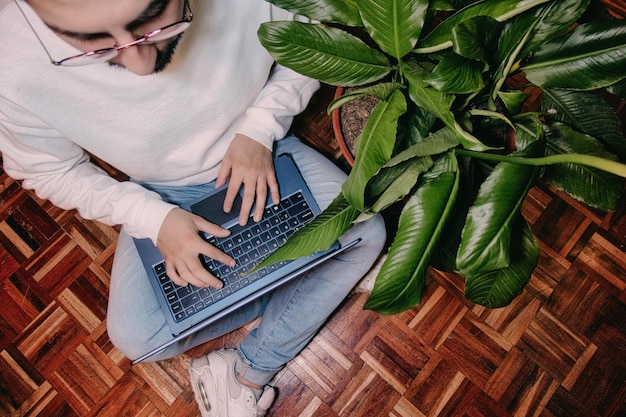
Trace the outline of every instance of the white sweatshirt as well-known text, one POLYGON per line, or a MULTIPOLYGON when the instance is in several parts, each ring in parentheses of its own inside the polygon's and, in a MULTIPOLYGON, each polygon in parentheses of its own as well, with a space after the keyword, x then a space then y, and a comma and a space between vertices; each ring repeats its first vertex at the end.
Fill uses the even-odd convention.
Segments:
MULTIPOLYGON (((285 135, 294 116, 303 110, 320 84, 283 67, 273 65, 272 59, 258 41, 256 32, 263 21, 291 19, 290 15, 262 0, 202 0, 191 3, 194 17, 166 70, 158 74, 140 76, 105 63, 70 68, 53 66, 13 1, 0 10, 0 145, 5 171, 39 196, 64 209, 77 209, 81 216, 111 225, 121 224, 132 237, 156 239, 162 222, 173 206, 162 201, 159 196, 132 182, 118 182, 90 163, 86 151, 99 157, 136 180, 173 185, 199 184, 214 180, 228 146, 236 133, 245 134, 271 149, 272 143, 285 135)), ((79 52, 52 33, 24 1, 18 0, 29 20, 53 57, 58 60, 79 52)))

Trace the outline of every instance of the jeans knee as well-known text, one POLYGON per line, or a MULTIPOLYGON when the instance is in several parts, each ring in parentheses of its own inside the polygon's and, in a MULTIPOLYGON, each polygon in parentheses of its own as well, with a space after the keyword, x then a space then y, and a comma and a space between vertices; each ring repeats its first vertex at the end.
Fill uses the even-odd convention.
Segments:
POLYGON ((341 259, 350 260, 352 275, 354 275, 355 279, 359 279, 367 273, 378 259, 384 248, 386 240, 386 229, 384 221, 379 214, 365 222, 359 223, 342 236, 341 241, 344 245, 359 237, 361 240, 355 247, 349 250, 350 253, 341 259))
POLYGON ((134 321, 109 311, 107 318, 107 330, 110 341, 118 350, 131 360, 139 357, 155 348, 166 341, 159 337, 161 332, 156 332, 148 330, 145 326, 137 326, 134 321))
POLYGON ((362 240, 361 245, 367 248, 368 255, 372 257, 374 261, 382 251, 386 241, 387 235, 385 223, 381 215, 376 215, 376 216, 354 226, 345 236, 350 239, 361 238, 362 240))
POLYGON ((126 326, 118 324, 116 320, 112 318, 109 312, 107 319, 107 330, 110 341, 115 347, 127 357, 133 359, 141 355, 141 350, 140 344, 135 335, 133 338, 133 331, 126 326))

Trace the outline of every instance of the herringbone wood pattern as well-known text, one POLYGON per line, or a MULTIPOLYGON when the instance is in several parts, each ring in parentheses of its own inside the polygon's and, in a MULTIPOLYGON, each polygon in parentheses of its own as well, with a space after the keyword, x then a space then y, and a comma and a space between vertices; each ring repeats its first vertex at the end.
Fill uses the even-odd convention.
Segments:
MULTIPOLYGON (((422 306, 390 318, 362 310, 367 294, 352 294, 307 348, 276 379, 279 395, 270 416, 376 417, 461 416, 626 416, 626 215, 623 202, 621 212, 607 214, 590 211, 546 187, 534 187, 522 208, 542 247, 539 266, 525 292, 508 307, 492 311, 463 301, 460 279, 431 270, 422 306)), ((186 368, 190 358, 219 347, 234 347, 249 329, 244 328, 171 360, 134 366, 109 342, 105 326, 109 275, 118 229, 83 219, 73 211, 63 211, 21 189, 17 183, 3 174, 0 180, 0 416, 198 416, 189 385, 186 368)), ((299 134, 332 157, 339 157, 327 116, 318 110, 327 104, 329 90, 324 88, 312 103, 312 108, 294 125, 299 134)), ((113 176, 124 176, 106 165, 113 176)))

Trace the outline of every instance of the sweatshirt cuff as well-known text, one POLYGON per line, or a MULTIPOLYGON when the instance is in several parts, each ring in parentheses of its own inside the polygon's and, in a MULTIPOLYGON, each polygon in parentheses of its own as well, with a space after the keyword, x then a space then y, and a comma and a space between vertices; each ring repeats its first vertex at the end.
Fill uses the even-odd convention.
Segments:
POLYGON ((141 206, 140 210, 137 211, 137 217, 133 225, 130 225, 127 232, 130 236, 137 238, 149 238, 153 243, 156 246, 158 234, 166 216, 177 206, 155 198, 147 198, 141 206))

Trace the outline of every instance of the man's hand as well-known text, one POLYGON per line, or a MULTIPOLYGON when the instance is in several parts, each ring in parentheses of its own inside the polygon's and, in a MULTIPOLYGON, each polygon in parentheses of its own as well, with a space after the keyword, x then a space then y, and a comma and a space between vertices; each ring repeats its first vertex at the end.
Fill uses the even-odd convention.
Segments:
POLYGON ((230 180, 223 208, 226 213, 230 212, 235 198, 243 184, 244 189, 241 210, 239 214, 239 224, 243 226, 247 223, 252 207, 256 201, 253 218, 256 222, 260 221, 264 212, 268 186, 273 200, 276 205, 280 202, 280 196, 271 151, 258 142, 246 136, 237 134, 231 143, 223 160, 216 182, 216 187, 220 187, 230 180))
POLYGON ((173 282, 181 286, 185 286, 189 283, 199 287, 205 287, 209 286, 219 288, 223 286, 222 282, 206 270, 198 258, 199 253, 230 266, 236 265, 234 259, 202 239, 199 235, 200 231, 219 237, 225 237, 229 235, 229 231, 209 222, 203 218, 179 208, 174 208, 166 217, 162 225, 157 238, 157 245, 165 260, 166 272, 173 282))

